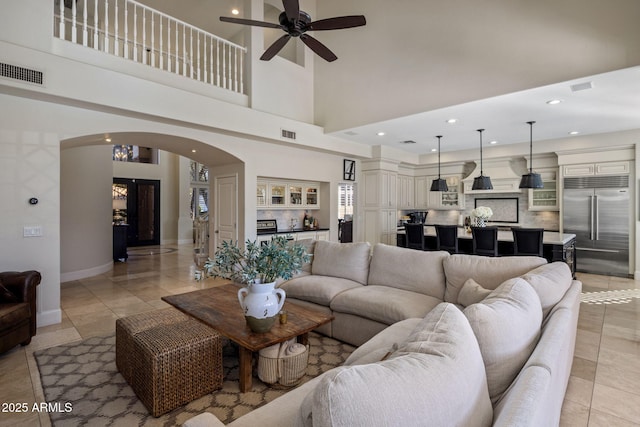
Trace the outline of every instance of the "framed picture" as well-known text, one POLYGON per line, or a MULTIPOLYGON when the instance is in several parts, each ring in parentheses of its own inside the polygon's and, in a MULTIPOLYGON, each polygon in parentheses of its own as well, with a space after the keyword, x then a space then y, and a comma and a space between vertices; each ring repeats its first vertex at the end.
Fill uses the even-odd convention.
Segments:
POLYGON ((355 181, 355 160, 352 160, 344 159, 343 164, 343 179, 347 181, 355 181))

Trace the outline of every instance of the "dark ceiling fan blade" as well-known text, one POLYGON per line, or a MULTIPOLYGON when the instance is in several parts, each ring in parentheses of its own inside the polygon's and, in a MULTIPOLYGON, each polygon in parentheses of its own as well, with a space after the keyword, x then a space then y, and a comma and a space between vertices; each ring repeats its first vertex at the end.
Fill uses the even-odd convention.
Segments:
POLYGON ((306 34, 300 35, 300 38, 307 46, 317 54, 324 59, 329 62, 336 61, 337 57, 333 52, 318 40, 306 34))
POLYGON ((366 18, 362 15, 355 15, 351 16, 346 16, 330 18, 320 20, 312 22, 307 26, 306 30, 329 30, 351 28, 366 25, 366 18))
POLYGON ((271 59, 284 47, 291 37, 289 34, 285 34, 280 38, 275 41, 263 54, 260 58, 262 60, 267 61, 271 59))
POLYGON ((255 26, 270 28, 281 29, 285 29, 281 25, 273 23, 266 22, 247 19, 229 17, 225 17, 221 16, 220 21, 239 24, 255 26))
POLYGON ((283 6, 288 20, 293 21, 298 20, 300 11, 299 6, 299 0, 283 0, 283 6))

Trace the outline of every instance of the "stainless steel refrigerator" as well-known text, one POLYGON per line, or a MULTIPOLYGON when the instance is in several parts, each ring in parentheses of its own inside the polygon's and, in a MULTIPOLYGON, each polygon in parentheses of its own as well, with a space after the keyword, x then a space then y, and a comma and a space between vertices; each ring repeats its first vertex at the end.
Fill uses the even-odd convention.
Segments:
POLYGON ((629 176, 592 176, 588 177, 568 177, 564 179, 563 198, 563 232, 576 234, 576 267, 578 271, 591 273, 624 276, 629 276, 629 253, 630 211, 629 176))

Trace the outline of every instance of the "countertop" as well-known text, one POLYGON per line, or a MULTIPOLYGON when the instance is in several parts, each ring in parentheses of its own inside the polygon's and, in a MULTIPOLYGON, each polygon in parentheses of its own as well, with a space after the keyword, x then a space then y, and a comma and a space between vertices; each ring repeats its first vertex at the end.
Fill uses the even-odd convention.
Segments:
POLYGON ((308 229, 296 228, 292 230, 291 229, 281 230, 278 231, 274 233, 275 232, 268 232, 262 233, 258 232, 257 235, 261 236, 268 235, 275 235, 273 234, 279 235, 297 233, 307 232, 324 231, 328 231, 331 229, 327 228, 320 227, 318 228, 312 229, 308 229))
MULTIPOLYGON (((563 233, 548 231, 544 231, 543 238, 543 243, 546 244, 563 245, 569 242, 576 237, 575 234, 563 233)), ((498 241, 507 242, 513 242, 513 233, 509 230, 498 230, 498 241)), ((464 228, 460 227, 458 229, 458 239, 472 239, 471 232, 467 233, 464 228)), ((428 226, 424 226, 425 236, 435 237, 436 235, 435 227, 427 225, 428 226)), ((396 234, 405 234, 405 231, 399 229, 396 234)))

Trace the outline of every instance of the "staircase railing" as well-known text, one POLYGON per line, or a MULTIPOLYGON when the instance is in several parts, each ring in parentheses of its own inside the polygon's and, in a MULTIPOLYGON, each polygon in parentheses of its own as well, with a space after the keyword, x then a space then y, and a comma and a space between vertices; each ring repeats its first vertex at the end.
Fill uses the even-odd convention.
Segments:
POLYGON ((244 94, 244 59, 247 49, 144 5, 132 0, 59 0, 55 2, 54 25, 54 36, 62 39, 120 57, 236 92, 244 94))

